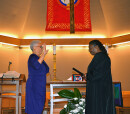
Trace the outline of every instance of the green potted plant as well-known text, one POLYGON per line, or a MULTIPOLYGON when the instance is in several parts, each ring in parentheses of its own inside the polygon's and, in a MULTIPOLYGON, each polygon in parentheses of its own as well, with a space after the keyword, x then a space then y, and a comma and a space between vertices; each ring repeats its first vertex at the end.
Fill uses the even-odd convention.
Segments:
POLYGON ((68 100, 68 102, 60 112, 60 114, 85 114, 85 98, 82 98, 82 96, 79 90, 80 89, 74 88, 74 91, 65 89, 60 91, 59 93, 58 91, 59 96, 63 98, 67 98, 68 100))

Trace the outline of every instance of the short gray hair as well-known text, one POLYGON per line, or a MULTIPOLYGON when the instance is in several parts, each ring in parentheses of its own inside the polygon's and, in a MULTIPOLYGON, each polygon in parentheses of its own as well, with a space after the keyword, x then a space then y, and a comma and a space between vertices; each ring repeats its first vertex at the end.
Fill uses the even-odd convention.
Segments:
POLYGON ((42 43, 41 42, 40 40, 33 40, 30 44, 30 48, 33 52, 33 47, 37 45, 38 43, 42 43))

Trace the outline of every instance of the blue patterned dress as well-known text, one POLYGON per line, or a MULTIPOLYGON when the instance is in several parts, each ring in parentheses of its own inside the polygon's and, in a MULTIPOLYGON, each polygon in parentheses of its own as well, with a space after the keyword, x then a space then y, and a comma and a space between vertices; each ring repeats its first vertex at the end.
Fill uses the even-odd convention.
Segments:
POLYGON ((31 54, 28 60, 28 73, 29 71, 28 79, 26 85, 26 101, 25 112, 28 114, 42 114, 43 109, 44 107, 46 95, 46 75, 49 71, 49 67, 48 66, 45 62, 44 60, 41 65, 38 61, 39 57, 37 55, 33 54, 31 54))

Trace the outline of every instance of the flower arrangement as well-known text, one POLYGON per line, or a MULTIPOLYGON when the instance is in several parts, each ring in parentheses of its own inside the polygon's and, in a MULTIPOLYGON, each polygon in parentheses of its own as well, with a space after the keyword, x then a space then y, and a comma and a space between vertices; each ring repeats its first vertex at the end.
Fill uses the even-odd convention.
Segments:
POLYGON ((82 98, 82 96, 78 89, 76 88, 74 88, 74 91, 70 90, 65 90, 67 89, 61 90, 62 91, 58 92, 59 96, 63 98, 67 98, 68 100, 68 104, 66 104, 62 110, 61 109, 60 114, 85 114, 85 98, 82 98))

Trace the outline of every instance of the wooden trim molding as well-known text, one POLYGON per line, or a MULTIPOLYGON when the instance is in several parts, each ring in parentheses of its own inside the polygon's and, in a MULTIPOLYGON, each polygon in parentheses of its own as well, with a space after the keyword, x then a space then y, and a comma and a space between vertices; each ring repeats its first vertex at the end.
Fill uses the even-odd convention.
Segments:
POLYGON ((20 43, 20 39, 9 37, 5 36, 1 36, 0 34, 0 42, 11 44, 18 45, 19 47, 20 43))
POLYGON ((5 36, 0 36, 0 42, 12 44, 20 46, 23 45, 29 45, 32 40, 39 40, 47 44, 47 45, 51 45, 55 43, 57 45, 88 45, 91 40, 99 40, 104 44, 110 45, 123 42, 127 42, 130 41, 130 35, 123 35, 125 36, 121 36, 113 38, 74 38, 70 39, 72 38, 57 39, 23 39, 13 38, 5 36))

